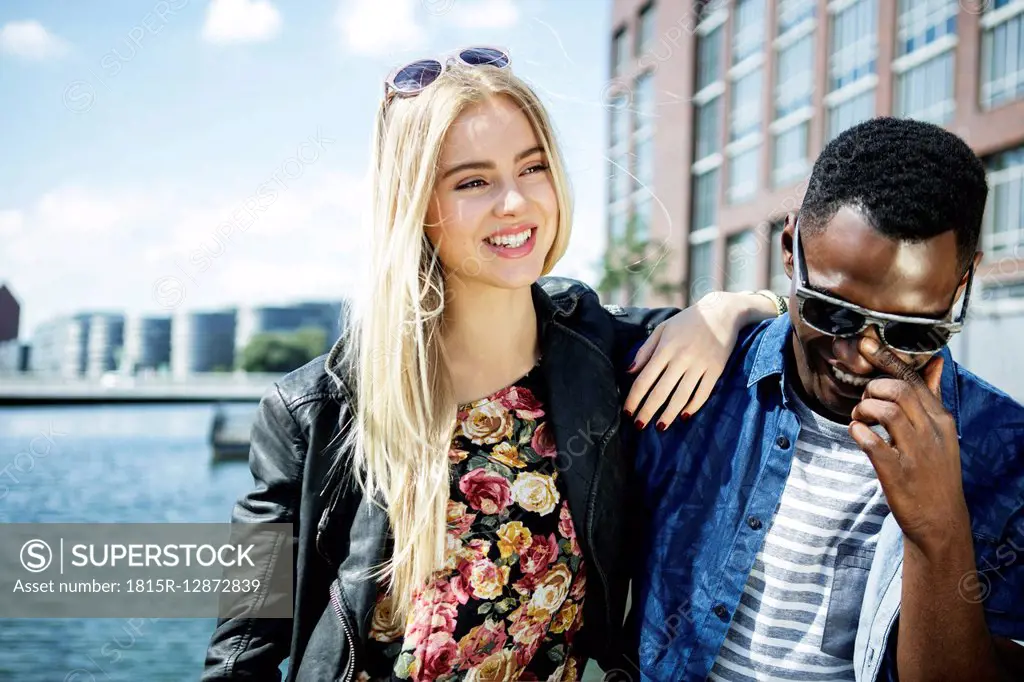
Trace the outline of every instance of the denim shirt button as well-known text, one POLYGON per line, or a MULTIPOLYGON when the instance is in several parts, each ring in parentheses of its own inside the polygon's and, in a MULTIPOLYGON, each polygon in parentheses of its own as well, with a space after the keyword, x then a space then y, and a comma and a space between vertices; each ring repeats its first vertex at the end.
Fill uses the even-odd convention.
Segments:
POLYGON ((779 448, 784 450, 789 448, 790 444, 790 440, 784 435, 780 435, 776 440, 776 444, 779 448))
POLYGON ((750 528, 756 531, 762 528, 762 522, 758 517, 754 516, 749 516, 747 519, 747 523, 750 528))
POLYGON ((727 621, 729 614, 728 609, 722 604, 718 604, 713 608, 713 612, 717 617, 723 621, 727 621))

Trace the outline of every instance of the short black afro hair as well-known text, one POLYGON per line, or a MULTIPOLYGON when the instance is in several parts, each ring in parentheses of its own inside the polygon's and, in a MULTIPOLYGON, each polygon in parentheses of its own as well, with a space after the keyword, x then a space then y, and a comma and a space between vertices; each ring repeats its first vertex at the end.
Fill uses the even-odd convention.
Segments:
POLYGON ((939 126, 910 119, 878 117, 851 127, 829 142, 816 160, 800 210, 801 225, 806 225, 810 233, 822 229, 844 205, 858 209, 876 230, 892 239, 911 242, 925 240, 951 230, 955 232, 961 273, 968 268, 977 249, 988 190, 985 169, 981 161, 961 138, 939 126))

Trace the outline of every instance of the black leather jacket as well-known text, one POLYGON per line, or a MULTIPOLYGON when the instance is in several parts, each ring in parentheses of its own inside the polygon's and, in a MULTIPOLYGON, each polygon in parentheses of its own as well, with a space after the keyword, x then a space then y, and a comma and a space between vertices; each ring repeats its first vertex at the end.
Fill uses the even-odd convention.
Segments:
MULTIPOLYGON (((350 452, 338 452, 340 425, 348 421, 353 402, 338 362, 339 346, 326 355, 287 375, 263 396, 252 432, 250 464, 256 487, 236 503, 232 523, 292 523, 294 528, 294 598, 292 619, 219 619, 209 646, 202 680, 280 680, 279 664, 289 656, 288 682, 353 681, 372 616, 377 587, 365 575, 386 556, 387 514, 364 498, 350 476, 329 473, 335 458, 350 462, 350 452)), ((576 640, 581 653, 607 668, 616 666, 628 584, 631 541, 638 537, 629 505, 632 454, 620 449, 621 388, 628 380, 623 367, 627 353, 675 310, 602 308, 594 291, 574 280, 546 277, 533 287, 542 354, 541 367, 547 382, 550 415, 559 452, 557 462, 588 569, 583 626, 576 640)))

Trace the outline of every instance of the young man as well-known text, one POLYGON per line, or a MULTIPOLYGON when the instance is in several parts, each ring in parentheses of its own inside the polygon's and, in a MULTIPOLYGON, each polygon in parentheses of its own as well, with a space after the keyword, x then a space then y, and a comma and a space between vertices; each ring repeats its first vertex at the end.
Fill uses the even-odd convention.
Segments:
POLYGON ((1024 680, 1024 609, 1024 407, 956 364, 945 345, 962 324, 980 252, 977 245, 988 190, 983 165, 963 141, 938 126, 882 117, 851 128, 829 144, 817 160, 799 215, 788 215, 782 237, 784 266, 792 281, 788 315, 760 325, 743 337, 708 403, 689 420, 640 434, 637 468, 650 514, 645 553, 639 560, 635 592, 640 671, 644 680, 858 680, 1024 680))

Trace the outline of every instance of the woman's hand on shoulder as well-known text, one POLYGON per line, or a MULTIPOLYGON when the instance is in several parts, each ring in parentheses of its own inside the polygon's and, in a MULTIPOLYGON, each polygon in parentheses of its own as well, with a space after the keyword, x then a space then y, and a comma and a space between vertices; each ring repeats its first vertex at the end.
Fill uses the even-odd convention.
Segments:
POLYGON ((693 305, 658 325, 637 353, 629 372, 638 374, 624 405, 625 412, 635 419, 639 428, 646 427, 661 409, 657 427, 662 430, 678 417, 687 418, 703 406, 724 369, 734 347, 740 330, 745 326, 776 315, 777 311, 770 299, 760 294, 712 292, 693 305))

